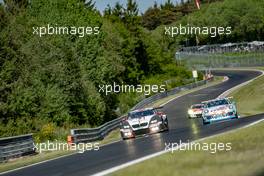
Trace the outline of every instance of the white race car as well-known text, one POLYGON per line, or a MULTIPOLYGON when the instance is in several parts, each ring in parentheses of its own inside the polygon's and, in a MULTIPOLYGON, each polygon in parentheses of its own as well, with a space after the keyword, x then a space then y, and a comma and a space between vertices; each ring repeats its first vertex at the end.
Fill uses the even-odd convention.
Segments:
POLYGON ((121 122, 120 127, 121 138, 126 139, 137 137, 135 136, 145 134, 151 133, 155 133, 169 130, 168 121, 166 114, 165 114, 159 110, 161 107, 157 108, 149 108, 141 109, 129 112, 127 117, 125 120, 121 122))
POLYGON ((188 117, 191 118, 197 118, 202 117, 202 115, 204 104, 195 104, 191 106, 188 110, 188 117))
POLYGON ((206 104, 204 106, 202 117, 203 119, 203 124, 209 124, 215 121, 225 120, 230 119, 234 119, 238 118, 237 107, 236 109, 235 101, 234 103, 231 99, 233 98, 216 98, 218 99, 210 100, 202 103, 206 104))

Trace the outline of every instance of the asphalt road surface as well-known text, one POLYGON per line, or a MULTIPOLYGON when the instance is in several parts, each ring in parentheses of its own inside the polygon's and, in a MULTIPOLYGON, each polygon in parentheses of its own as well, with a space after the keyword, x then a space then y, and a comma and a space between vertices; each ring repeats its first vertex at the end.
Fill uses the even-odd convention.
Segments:
POLYGON ((229 80, 218 85, 200 90, 190 94, 181 97, 170 102, 164 106, 164 110, 169 119, 170 131, 165 133, 160 133, 125 141, 121 141, 100 147, 100 150, 96 151, 88 151, 81 154, 76 154, 35 165, 7 173, 2 175, 11 176, 73 176, 90 175, 139 158, 161 151, 165 149, 165 143, 171 143, 175 142, 179 143, 180 139, 183 142, 191 141, 208 136, 220 133, 246 125, 257 120, 262 119, 264 115, 258 115, 246 118, 243 118, 216 123, 204 126, 201 119, 187 119, 187 109, 192 104, 215 98, 226 90, 248 80, 249 80, 261 74, 255 71, 215 71, 214 75, 228 76, 229 80))

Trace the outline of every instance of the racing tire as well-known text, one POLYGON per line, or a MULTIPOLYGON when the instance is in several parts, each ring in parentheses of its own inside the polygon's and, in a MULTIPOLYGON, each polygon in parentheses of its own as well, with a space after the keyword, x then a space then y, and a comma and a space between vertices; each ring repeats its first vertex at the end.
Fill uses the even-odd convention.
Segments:
POLYGON ((235 118, 236 119, 238 119, 238 115, 236 111, 235 118))
POLYGON ((168 119, 165 119, 164 123, 163 121, 163 127, 164 125, 163 131, 169 131, 169 128, 168 119))
POLYGON ((169 125, 167 123, 165 131, 169 131, 169 125))
POLYGON ((123 141, 128 140, 130 138, 125 138, 121 133, 121 137, 123 141))
POLYGON ((203 125, 207 125, 211 123, 209 122, 207 122, 203 120, 203 125))
POLYGON ((127 138, 123 138, 122 136, 122 139, 123 141, 130 140, 136 137, 127 138))
POLYGON ((169 125, 167 117, 166 120, 166 131, 169 131, 169 125))
POLYGON ((123 141, 127 139, 128 138, 123 137, 122 133, 120 134, 123 141))

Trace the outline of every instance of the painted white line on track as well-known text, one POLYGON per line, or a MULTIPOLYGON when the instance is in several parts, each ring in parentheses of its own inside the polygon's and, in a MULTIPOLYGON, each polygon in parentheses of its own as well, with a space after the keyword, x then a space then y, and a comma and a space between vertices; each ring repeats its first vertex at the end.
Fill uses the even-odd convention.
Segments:
MULTIPOLYGON (((182 143, 181 145, 177 145, 177 147, 174 147, 169 150, 165 150, 139 158, 131 161, 109 169, 97 173, 92 175, 93 176, 104 176, 112 173, 130 166, 144 161, 161 155, 167 153, 171 152, 171 150, 175 151, 184 145, 189 144, 187 143, 182 143)), ((220 136, 225 134, 234 132, 238 130, 246 128, 257 124, 263 121, 264 121, 264 119, 263 119, 256 121, 242 127, 232 130, 226 131, 228 132, 221 133, 207 137, 206 137, 193 141, 188 143, 197 142, 198 142, 215 137, 220 136)))

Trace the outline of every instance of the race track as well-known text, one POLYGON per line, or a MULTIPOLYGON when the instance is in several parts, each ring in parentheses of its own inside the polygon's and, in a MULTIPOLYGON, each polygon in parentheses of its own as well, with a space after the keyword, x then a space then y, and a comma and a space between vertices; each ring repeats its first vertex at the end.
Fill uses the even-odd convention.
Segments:
POLYGON ((136 159, 164 150, 165 146, 165 143, 179 142, 180 140, 183 142, 190 141, 216 134, 240 127, 263 118, 263 115, 259 115, 248 118, 243 118, 216 123, 204 126, 202 123, 201 119, 187 119, 187 110, 190 105, 195 103, 199 103, 206 100, 215 98, 225 91, 239 84, 249 80, 261 74, 260 72, 254 71, 214 71, 215 75, 229 76, 229 80, 218 85, 200 90, 190 94, 181 97, 170 102, 164 106, 164 110, 167 114, 169 120, 170 130, 169 132, 156 134, 142 137, 132 140, 120 141, 101 147, 99 151, 89 151, 82 154, 76 154, 50 161, 3 174, 7 176, 75 176, 90 175, 130 161, 136 159))

